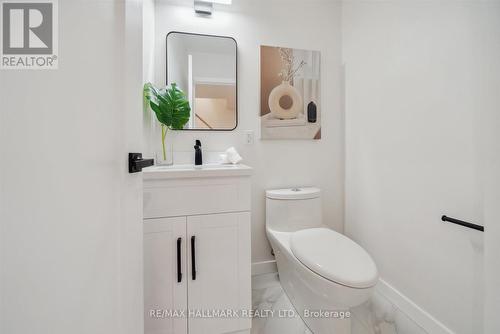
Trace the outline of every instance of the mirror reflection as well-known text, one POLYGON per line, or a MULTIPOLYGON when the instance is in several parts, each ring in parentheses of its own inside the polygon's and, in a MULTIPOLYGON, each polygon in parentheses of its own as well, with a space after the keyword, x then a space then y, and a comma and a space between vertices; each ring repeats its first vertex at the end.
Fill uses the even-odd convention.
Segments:
POLYGON ((175 82, 185 93, 191 105, 191 118, 184 128, 188 130, 234 130, 237 125, 237 46, 235 40, 229 37, 211 36, 177 32, 172 32, 167 35, 167 85, 175 82))

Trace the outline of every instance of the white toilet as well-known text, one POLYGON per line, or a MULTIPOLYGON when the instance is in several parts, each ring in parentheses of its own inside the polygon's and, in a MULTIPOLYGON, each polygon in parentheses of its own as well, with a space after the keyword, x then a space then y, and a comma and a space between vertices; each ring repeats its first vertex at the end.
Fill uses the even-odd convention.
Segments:
POLYGON ((280 282, 293 305, 313 334, 350 334, 350 321, 348 310, 368 300, 378 279, 377 267, 371 257, 363 248, 347 237, 330 229, 322 223, 321 192, 319 188, 296 188, 294 189, 266 190, 266 231, 277 261, 280 282))

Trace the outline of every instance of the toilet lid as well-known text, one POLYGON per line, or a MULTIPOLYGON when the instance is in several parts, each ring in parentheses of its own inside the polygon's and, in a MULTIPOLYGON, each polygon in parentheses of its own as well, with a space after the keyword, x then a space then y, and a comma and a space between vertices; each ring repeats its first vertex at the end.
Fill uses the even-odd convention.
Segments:
POLYGON ((378 276, 376 265, 370 256, 363 248, 347 237, 330 229, 324 228, 313 228, 298 231, 294 233, 291 238, 291 249, 296 258, 309 269, 327 279, 346 286, 357 288, 366 288, 374 286, 377 282, 378 276))

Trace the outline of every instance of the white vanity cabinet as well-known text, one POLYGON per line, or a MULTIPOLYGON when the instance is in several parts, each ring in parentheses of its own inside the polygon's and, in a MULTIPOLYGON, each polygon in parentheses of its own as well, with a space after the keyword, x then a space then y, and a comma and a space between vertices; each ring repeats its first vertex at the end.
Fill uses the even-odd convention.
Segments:
POLYGON ((165 317, 163 313, 167 310, 187 310, 186 255, 186 217, 177 217, 146 220, 144 227, 144 290, 145 334, 162 333, 187 333, 187 323, 184 319, 177 317, 165 317), (177 267, 177 253, 179 255, 180 271, 177 267), (181 273, 182 277, 177 277, 177 272, 181 273), (179 251, 177 248, 179 242, 179 251))
POLYGON ((251 309, 251 255, 250 222, 250 168, 240 165, 236 167, 192 170, 188 168, 182 173, 178 168, 155 167, 144 171, 144 290, 145 334, 201 334, 250 333, 251 319, 230 314, 251 309))

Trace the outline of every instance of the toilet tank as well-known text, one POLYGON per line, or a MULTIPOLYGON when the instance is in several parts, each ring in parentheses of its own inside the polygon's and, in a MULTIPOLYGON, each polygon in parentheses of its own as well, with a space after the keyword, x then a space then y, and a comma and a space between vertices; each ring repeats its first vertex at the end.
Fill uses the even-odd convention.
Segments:
POLYGON ((298 188, 270 190, 266 190, 266 228, 278 231, 291 232, 303 229, 322 226, 321 192, 319 188, 298 188))

